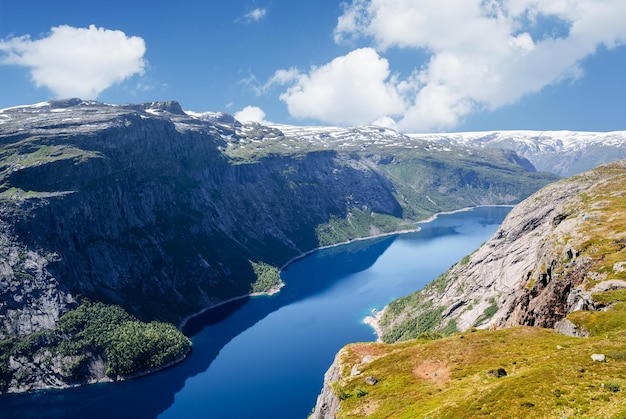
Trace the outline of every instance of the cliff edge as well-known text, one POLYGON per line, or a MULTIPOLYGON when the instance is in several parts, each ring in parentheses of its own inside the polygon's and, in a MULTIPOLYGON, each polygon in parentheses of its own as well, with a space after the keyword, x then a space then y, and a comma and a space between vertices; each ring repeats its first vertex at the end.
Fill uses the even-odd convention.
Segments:
MULTIPOLYGON (((626 160, 604 166, 545 187, 515 207, 492 238, 422 290, 390 303, 379 318, 384 343, 361 343, 348 345, 339 353, 332 367, 340 375, 331 382, 325 380, 325 389, 332 389, 340 402, 333 412, 325 411, 325 417, 471 417, 484 416, 507 417, 620 417, 626 413, 626 288, 626 160)), ((313 415, 322 407, 319 399, 313 415)))

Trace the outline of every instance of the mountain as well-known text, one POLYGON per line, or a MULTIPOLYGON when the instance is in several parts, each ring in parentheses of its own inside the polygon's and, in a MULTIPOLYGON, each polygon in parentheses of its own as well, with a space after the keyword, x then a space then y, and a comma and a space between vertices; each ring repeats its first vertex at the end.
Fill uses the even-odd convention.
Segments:
POLYGON ((442 146, 377 128, 325 131, 325 135, 345 138, 344 142, 326 144, 309 139, 313 129, 297 132, 251 123, 243 124, 227 114, 185 112, 177 101, 116 105, 70 98, 0 110, 0 283, 0 392, 64 386, 129 377, 182 360, 190 344, 171 324, 180 325, 188 317, 222 301, 256 292, 272 292, 280 287, 279 268, 293 258, 317 247, 415 227, 412 222, 442 211, 483 204, 514 204, 558 177, 537 171, 527 160, 508 150, 442 146))
POLYGON ((529 160, 538 170, 551 172, 564 177, 571 176, 594 168, 600 165, 626 158, 626 131, 606 132, 538 131, 495 131, 491 132, 477 132, 449 134, 408 134, 411 138, 428 141, 432 141, 441 145, 453 145, 477 148, 499 148, 513 150, 519 155, 529 160))
POLYGON ((478 415, 505 417, 622 417, 626 411, 625 381, 626 355, 626 161, 618 161, 546 186, 516 206, 490 240, 420 291, 391 302, 378 317, 384 343, 349 345, 340 352, 326 376, 324 390, 318 401, 314 417, 360 417, 474 417, 478 415))

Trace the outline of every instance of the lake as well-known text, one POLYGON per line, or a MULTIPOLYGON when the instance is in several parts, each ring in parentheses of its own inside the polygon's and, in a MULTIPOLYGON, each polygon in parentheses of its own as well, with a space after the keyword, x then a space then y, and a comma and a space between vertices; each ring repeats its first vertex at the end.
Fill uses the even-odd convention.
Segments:
POLYGON ((286 284, 276 295, 241 299, 206 312, 189 323, 185 332, 192 335, 193 351, 187 360, 172 368, 138 379, 120 383, 100 384, 59 391, 43 391, 25 395, 0 395, 0 417, 5 418, 233 418, 307 418, 322 387, 324 373, 340 348, 351 342, 376 340, 373 330, 362 321, 374 309, 380 310, 392 300, 420 289, 491 237, 511 208, 507 207, 480 207, 471 210, 441 215, 433 221, 419 224, 421 231, 371 239, 319 250, 289 265, 280 275, 286 284))

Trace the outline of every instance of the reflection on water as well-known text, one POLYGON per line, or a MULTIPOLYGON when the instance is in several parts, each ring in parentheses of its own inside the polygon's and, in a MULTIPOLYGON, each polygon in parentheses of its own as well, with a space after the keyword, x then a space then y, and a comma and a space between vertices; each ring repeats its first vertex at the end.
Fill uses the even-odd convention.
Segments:
POLYGON ((138 379, 120 383, 101 384, 60 391, 45 391, 27 395, 0 395, 0 418, 72 418, 97 417, 170 418, 189 417, 242 418, 307 417, 321 387, 323 375, 338 349, 348 342, 374 340, 371 329, 360 322, 372 308, 380 309, 391 300, 421 288, 491 236, 510 208, 486 207, 443 216, 430 223, 419 224, 423 231, 358 242, 318 251, 290 265, 282 274, 286 286, 275 296, 241 299, 208 311, 189 322, 184 332, 193 337, 193 351, 186 361, 172 368, 138 379))

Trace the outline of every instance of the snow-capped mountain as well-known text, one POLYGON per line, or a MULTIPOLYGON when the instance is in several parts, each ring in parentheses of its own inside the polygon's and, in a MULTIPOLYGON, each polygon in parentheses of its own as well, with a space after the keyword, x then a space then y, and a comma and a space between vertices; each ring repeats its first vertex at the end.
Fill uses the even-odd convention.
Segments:
POLYGON ((492 132, 481 132, 438 134, 408 134, 413 139, 434 141, 442 144, 467 146, 474 148, 501 148, 513 150, 518 154, 530 160, 538 170, 551 172, 561 176, 570 176, 593 168, 606 163, 626 158, 626 131, 602 132, 546 131, 494 131, 492 132))
MULTIPOLYGON (((297 152, 314 148, 353 151, 362 151, 366 149, 390 149, 399 147, 406 149, 444 150, 457 147, 478 149, 485 148, 501 148, 515 151, 518 155, 527 159, 540 171, 546 171, 562 176, 570 176, 616 160, 626 159, 626 131, 600 132, 553 131, 533 131, 527 130, 421 134, 403 134, 389 128, 376 126, 350 127, 316 126, 298 126, 268 123, 264 125, 247 122, 241 123, 230 115, 220 112, 208 112, 200 113, 187 110, 183 111, 176 102, 133 105, 144 111, 146 116, 157 116, 166 111, 178 127, 188 129, 202 126, 205 121, 220 135, 230 149, 247 149, 263 147, 271 140, 277 148, 297 152)), ((0 124, 10 125, 14 122, 9 115, 21 110, 20 124, 31 118, 38 119, 39 124, 46 125, 46 118, 42 118, 42 113, 49 107, 53 108, 50 114, 67 112, 66 105, 74 102, 84 104, 85 111, 79 115, 75 113, 64 120, 62 126, 75 125, 87 126, 100 123, 102 119, 110 119, 112 113, 125 111, 123 106, 110 106, 94 112, 97 103, 75 100, 56 101, 26 106, 0 110, 0 124)))
POLYGON ((562 176, 570 176, 616 160, 626 159, 626 131, 602 132, 552 131, 532 131, 528 130, 452 133, 420 134, 402 134, 389 128, 372 126, 360 127, 305 127, 273 124, 272 127, 281 131, 288 137, 300 138, 322 147, 341 149, 363 149, 374 146, 383 147, 401 146, 405 148, 416 148, 443 149, 454 146, 473 148, 499 148, 512 150, 529 160, 539 171, 547 171, 562 176))
POLYGON ((328 126, 299 126, 276 124, 270 124, 271 127, 282 132, 287 137, 303 140, 315 146, 328 149, 359 151, 375 149, 390 149, 400 147, 404 149, 411 149, 444 150, 449 148, 450 144, 427 138, 414 138, 390 128, 377 126, 346 127, 328 126))

